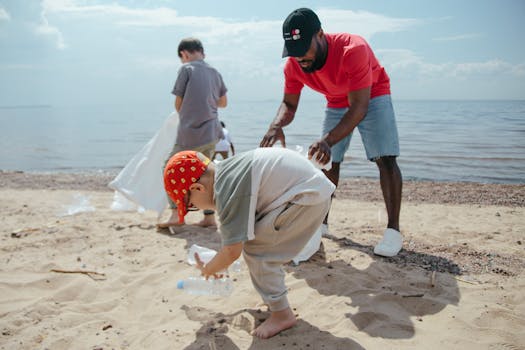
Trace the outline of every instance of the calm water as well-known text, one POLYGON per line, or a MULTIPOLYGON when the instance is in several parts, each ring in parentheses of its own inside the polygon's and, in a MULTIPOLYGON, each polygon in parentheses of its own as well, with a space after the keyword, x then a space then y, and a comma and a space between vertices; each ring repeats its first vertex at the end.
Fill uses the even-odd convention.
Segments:
MULTIPOLYGON (((405 179, 420 179, 444 181, 466 181, 496 183, 525 183, 525 101, 394 101, 400 135, 401 151, 399 163, 405 179)), ((169 106, 153 105, 133 106, 42 107, 0 108, 0 169, 7 170, 40 171, 103 171, 116 172, 153 136, 170 112, 169 106)), ((230 131, 237 151, 243 151, 257 147, 277 109, 278 101, 239 102, 231 101, 229 107, 220 113, 230 131)), ((294 123, 285 129, 288 146, 301 145, 306 147, 319 136, 324 107, 321 100, 311 101, 304 100, 301 104, 294 123)), ((342 169, 343 177, 377 177, 376 165, 366 160, 360 137, 356 131, 342 169)))

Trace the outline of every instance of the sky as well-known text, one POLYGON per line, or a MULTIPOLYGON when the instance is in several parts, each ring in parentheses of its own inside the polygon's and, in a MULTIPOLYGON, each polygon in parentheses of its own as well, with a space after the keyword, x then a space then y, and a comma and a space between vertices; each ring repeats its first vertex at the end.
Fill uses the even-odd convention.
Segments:
MULTIPOLYGON (((152 1, 42 0, 0 0, 0 106, 33 105, 61 105, 74 106, 96 104, 172 103, 171 90, 181 63, 176 53, 179 40, 193 35, 203 42, 207 62, 220 71, 228 88, 229 101, 280 100, 283 93, 282 22, 290 12, 299 7, 310 7, 318 14, 325 32, 347 32, 361 35, 367 40, 390 76, 393 99, 525 99, 525 48, 523 36, 525 32, 525 0, 450 0, 288 1, 278 0, 252 1, 162 0, 152 1)), ((301 98, 317 98, 315 93, 305 89, 301 98)))

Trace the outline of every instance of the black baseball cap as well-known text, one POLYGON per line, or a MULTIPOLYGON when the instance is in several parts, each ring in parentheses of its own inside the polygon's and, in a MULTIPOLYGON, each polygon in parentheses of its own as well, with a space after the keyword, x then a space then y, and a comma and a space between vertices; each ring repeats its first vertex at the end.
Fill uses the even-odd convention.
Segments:
POLYGON ((312 38, 321 28, 321 24, 317 15, 310 8, 299 8, 290 13, 283 23, 283 31, 284 47, 282 57, 292 56, 293 57, 301 57, 307 52, 310 47, 312 38))

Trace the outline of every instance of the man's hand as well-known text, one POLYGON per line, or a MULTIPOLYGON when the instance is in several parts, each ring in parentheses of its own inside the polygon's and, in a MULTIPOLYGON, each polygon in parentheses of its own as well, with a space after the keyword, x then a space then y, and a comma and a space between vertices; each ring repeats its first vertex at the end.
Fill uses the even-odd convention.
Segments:
POLYGON ((278 141, 280 141, 283 148, 286 148, 285 136, 283 131, 283 127, 287 126, 293 121, 298 104, 300 96, 300 94, 286 94, 285 92, 283 100, 279 106, 276 117, 274 119, 265 135, 260 143, 260 147, 271 147, 278 141))
POLYGON ((327 164, 330 160, 331 156, 331 150, 330 146, 326 140, 322 139, 315 142, 309 147, 308 156, 309 159, 315 159, 319 163, 323 165, 327 164))
POLYGON ((278 126, 277 126, 272 123, 272 124, 265 135, 264 136, 260 144, 260 147, 271 147, 278 141, 280 141, 283 148, 286 148, 285 136, 282 127, 278 126))

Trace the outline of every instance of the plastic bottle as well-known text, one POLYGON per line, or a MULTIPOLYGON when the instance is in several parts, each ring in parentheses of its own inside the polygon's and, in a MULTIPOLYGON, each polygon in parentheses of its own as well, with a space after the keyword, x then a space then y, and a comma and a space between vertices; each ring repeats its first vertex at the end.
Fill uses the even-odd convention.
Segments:
MULTIPOLYGON (((320 163, 316 160, 317 155, 317 151, 312 157, 313 158, 309 158, 310 162, 318 169, 322 169, 329 170, 331 169, 332 158, 330 157, 329 161, 325 164, 324 165, 320 163)), ((308 155, 307 156, 308 158, 308 155)))
POLYGON ((325 164, 324 165, 320 163, 316 160, 317 152, 311 157, 313 158, 308 158, 308 147, 304 147, 300 145, 296 145, 294 150, 306 157, 317 169, 321 169, 330 170, 331 168, 331 163, 332 161, 331 156, 329 161, 325 164))
POLYGON ((197 245, 198 244, 193 244, 188 251, 187 260, 190 265, 195 265, 196 263, 195 259, 194 254, 197 253, 202 261, 206 264, 207 263, 216 255, 217 251, 216 251, 212 249, 197 245))
POLYGON ((228 278, 224 278, 216 279, 211 278, 207 280, 203 277, 188 277, 187 279, 178 281, 177 286, 178 289, 182 289, 186 292, 193 295, 212 295, 221 296, 225 297, 231 295, 233 289, 233 285, 232 280, 228 278))
MULTIPOLYGON (((196 253, 198 253, 200 258, 205 264, 209 262, 217 253, 215 250, 200 246, 194 243, 190 248, 188 252, 187 260, 190 265, 195 265, 196 263, 194 255, 196 253)), ((242 269, 242 263, 240 259, 235 260, 229 268, 233 273, 239 273, 242 269)))

